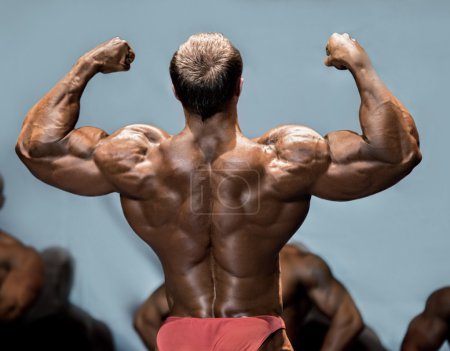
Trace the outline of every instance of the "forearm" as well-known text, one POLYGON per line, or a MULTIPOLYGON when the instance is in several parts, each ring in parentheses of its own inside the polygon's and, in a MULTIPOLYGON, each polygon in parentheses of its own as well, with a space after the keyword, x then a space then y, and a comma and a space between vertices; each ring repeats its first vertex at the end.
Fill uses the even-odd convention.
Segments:
POLYGON ((357 337, 363 328, 363 321, 358 311, 355 313, 348 313, 345 309, 345 305, 344 307, 339 309, 333 318, 329 329, 322 345, 321 351, 337 351, 346 350, 357 337))
POLYGON ((145 320, 140 316, 134 320, 134 327, 147 349, 152 351, 156 349, 156 339, 159 327, 145 320))
POLYGON ((145 334, 144 333, 140 334, 143 341, 146 346, 149 350, 153 351, 157 350, 157 344, 156 342, 157 338, 157 334, 159 329, 153 327, 149 327, 145 334))
POLYGON ((399 163, 412 159, 420 159, 419 142, 418 133, 413 119, 408 111, 396 97, 392 94, 379 77, 370 62, 368 58, 358 64, 349 68, 355 79, 361 98, 360 114, 359 114, 361 126, 367 147, 367 156, 372 157, 376 160, 389 163, 399 163))
POLYGON ((48 93, 31 109, 27 115, 20 134, 17 145, 21 152, 26 152, 30 156, 34 156, 38 157, 42 154, 55 153, 55 144, 67 135, 74 127, 79 117, 80 103, 81 96, 87 84, 97 71, 96 66, 87 58, 83 56, 77 62, 67 75, 48 93))

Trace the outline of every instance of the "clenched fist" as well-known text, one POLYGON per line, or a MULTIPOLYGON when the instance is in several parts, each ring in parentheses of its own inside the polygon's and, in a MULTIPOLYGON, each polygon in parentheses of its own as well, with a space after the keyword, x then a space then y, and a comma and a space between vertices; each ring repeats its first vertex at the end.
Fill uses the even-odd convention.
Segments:
POLYGON ((324 63, 328 66, 333 66, 340 70, 360 67, 364 67, 366 65, 371 63, 365 51, 353 37, 346 33, 342 34, 333 33, 330 37, 327 43, 326 50, 326 57, 324 63))
POLYGON ((134 52, 125 40, 116 37, 104 43, 99 45, 84 55, 83 58, 93 64, 99 72, 106 73, 125 71, 130 70, 130 65, 133 61, 135 56, 134 52))

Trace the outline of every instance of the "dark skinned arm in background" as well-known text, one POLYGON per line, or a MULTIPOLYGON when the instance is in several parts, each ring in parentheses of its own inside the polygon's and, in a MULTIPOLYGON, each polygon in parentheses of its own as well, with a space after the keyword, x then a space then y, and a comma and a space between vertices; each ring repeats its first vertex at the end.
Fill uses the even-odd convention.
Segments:
POLYGON ((426 303, 424 311, 413 319, 409 325, 401 347, 401 351, 428 351, 439 350, 442 345, 448 338, 449 333, 450 301, 450 287, 446 287, 438 290, 431 294, 426 303))
POLYGON ((356 339, 363 328, 363 321, 359 311, 350 295, 343 285, 335 279, 328 265, 319 257, 311 253, 302 258, 295 273, 298 283, 302 285, 306 290, 309 297, 312 301, 323 314, 330 319, 330 326, 320 351, 332 351, 345 350, 356 339))
POLYGON ((159 329, 169 314, 169 307, 166 296, 165 290, 165 286, 161 285, 158 289, 154 291, 135 313, 134 323, 134 327, 141 339, 149 350, 153 351, 157 349, 156 338, 159 329))

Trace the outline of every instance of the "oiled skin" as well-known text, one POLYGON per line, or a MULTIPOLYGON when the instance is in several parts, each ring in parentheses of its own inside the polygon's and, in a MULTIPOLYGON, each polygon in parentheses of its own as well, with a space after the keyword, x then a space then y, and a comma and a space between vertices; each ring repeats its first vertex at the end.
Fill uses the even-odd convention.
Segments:
MULTIPOLYGON (((364 323, 357 307, 345 287, 334 277, 325 261, 300 245, 287 244, 280 252, 281 281, 283 305, 282 317, 286 325, 286 332, 295 350, 324 350, 340 351, 345 350, 369 350, 386 351, 375 334, 366 327, 363 334, 364 323), (312 335, 308 335, 308 339, 316 338, 314 347, 305 345, 304 332, 303 327, 311 321, 317 320, 328 326, 326 333, 322 336, 322 328, 312 335), (321 314, 316 316, 316 308, 321 314), (352 346, 357 341, 357 348, 352 346)), ((134 322, 135 329, 149 350, 156 350, 156 339, 157 333, 162 324, 170 314, 170 309, 167 301, 164 283, 151 294, 135 313, 134 322)))
POLYGON ((283 295, 283 318, 286 324, 287 333, 294 349, 301 350, 302 341, 299 335, 309 313, 315 307, 330 320, 330 326, 324 339, 320 350, 327 350, 342 351, 347 350, 363 329, 363 321, 359 311, 351 296, 342 284, 335 279, 325 261, 318 256, 299 246, 288 245, 280 252, 280 264, 282 268, 281 280, 283 295))
POLYGON ((435 291, 428 297, 424 311, 413 319, 409 325, 401 347, 401 351, 434 351, 439 350, 445 341, 450 342, 450 287, 445 287, 435 291))
MULTIPOLYGON (((140 124, 126 127, 109 136, 101 129, 90 127, 74 128, 78 119, 80 99, 86 84, 98 72, 107 73, 128 70, 135 55, 125 41, 116 38, 86 53, 62 80, 28 112, 16 148, 18 155, 34 175, 46 183, 76 194, 91 196, 119 192, 124 213, 131 227, 157 254, 163 265, 172 315, 198 317, 233 317, 268 314, 278 316, 281 312, 279 281, 278 252, 300 226, 308 213, 310 197, 314 195, 331 200, 352 200, 373 194, 391 186, 409 173, 420 160, 417 130, 407 110, 389 91, 378 77, 362 47, 347 35, 332 34, 328 42, 326 64, 349 69, 355 78, 361 97, 360 119, 364 135, 346 131, 328 134, 325 138, 307 127, 290 125, 274 128, 258 139, 250 140, 240 132, 237 119, 238 88, 225 109, 205 121, 185 109, 186 126, 179 134, 172 136, 155 127, 140 124)), ((287 343, 284 331, 279 331, 263 348, 269 350, 277 350, 287 343)))

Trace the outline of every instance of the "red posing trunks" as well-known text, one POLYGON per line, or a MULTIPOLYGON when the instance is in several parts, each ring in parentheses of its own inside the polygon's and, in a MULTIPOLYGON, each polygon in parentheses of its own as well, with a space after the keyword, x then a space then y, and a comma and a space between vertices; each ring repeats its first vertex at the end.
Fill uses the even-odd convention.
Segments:
POLYGON ((280 329, 285 329, 284 321, 279 317, 271 316, 257 316, 253 317, 215 318, 169 317, 159 330, 157 337, 157 345, 159 351, 256 351, 272 333, 280 329))

